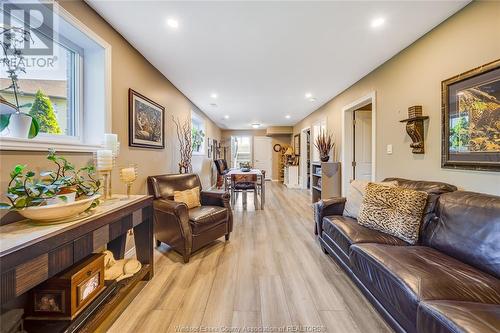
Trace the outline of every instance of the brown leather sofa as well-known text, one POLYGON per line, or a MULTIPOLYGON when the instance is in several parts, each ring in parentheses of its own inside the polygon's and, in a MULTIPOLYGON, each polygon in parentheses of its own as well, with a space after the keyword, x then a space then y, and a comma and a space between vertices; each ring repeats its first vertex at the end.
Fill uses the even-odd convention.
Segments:
POLYGON ((395 331, 424 333, 439 332, 500 332, 500 197, 471 192, 457 191, 453 185, 435 182, 413 181, 394 178, 399 186, 426 191, 429 195, 422 222, 419 244, 412 246, 397 238, 359 225, 356 220, 342 215, 346 199, 335 198, 318 202, 315 206, 315 230, 318 235, 323 251, 330 254, 347 273, 395 331))
POLYGON ((148 192, 155 197, 154 206, 154 230, 157 244, 166 243, 183 256, 184 262, 188 262, 192 253, 219 238, 223 236, 228 240, 233 227, 233 217, 230 202, 230 195, 226 193, 202 191, 202 185, 197 174, 167 174, 166 175, 152 176, 148 177, 148 192), (201 206, 189 210, 186 204, 173 201, 174 191, 180 191, 196 187, 200 186, 200 196, 201 206))

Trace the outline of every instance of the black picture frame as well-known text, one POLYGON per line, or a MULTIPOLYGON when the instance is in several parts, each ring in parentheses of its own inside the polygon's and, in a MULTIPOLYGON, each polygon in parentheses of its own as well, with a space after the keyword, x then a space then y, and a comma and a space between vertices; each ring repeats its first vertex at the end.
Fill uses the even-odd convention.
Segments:
POLYGON ((442 153, 441 164, 442 168, 489 171, 500 171, 500 145, 493 138, 500 136, 500 83, 500 59, 494 61, 448 79, 442 82, 442 153))
POLYGON ((294 152, 295 156, 300 156, 300 134, 296 134, 293 139, 294 147, 294 152))
POLYGON ((132 89, 129 89, 129 146, 134 147, 157 149, 165 149, 165 108, 159 104, 132 89))

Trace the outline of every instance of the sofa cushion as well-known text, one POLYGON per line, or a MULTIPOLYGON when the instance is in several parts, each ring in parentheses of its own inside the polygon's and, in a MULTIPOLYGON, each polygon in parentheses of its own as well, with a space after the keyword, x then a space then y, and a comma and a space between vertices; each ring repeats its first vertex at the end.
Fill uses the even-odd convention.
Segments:
POLYGON ((189 209, 201 206, 200 199, 200 186, 199 188, 198 186, 191 189, 187 189, 182 191, 174 191, 174 201, 177 202, 181 202, 186 204, 188 208, 189 209))
MULTIPOLYGON (((348 184, 348 190, 343 215, 349 217, 356 219, 358 218, 359 213, 367 187, 370 181, 364 180, 354 180, 348 184)), ((391 182, 381 182, 376 184, 387 186, 391 186, 393 187, 397 185, 397 181, 391 182)))
POLYGON ((189 210, 188 213, 190 222, 192 229, 194 235, 197 235, 222 223, 226 221, 228 212, 227 208, 216 206, 201 206, 189 210))
POLYGON ((358 223, 366 227, 390 234, 399 238, 411 244, 415 244, 418 240, 421 220, 427 198, 427 193, 398 187, 391 187, 380 185, 373 183, 369 183, 363 200, 358 219, 358 223))
POLYGON ((500 305, 470 302, 452 301, 424 301, 419 304, 417 319, 417 328, 419 333, 435 332, 436 333, 459 333, 464 332, 498 333, 500 330, 500 305))
POLYGON ((452 192, 457 190, 456 186, 441 182, 429 181, 411 180, 400 178, 386 178, 383 182, 395 181, 397 184, 397 186, 409 189, 426 192, 428 194, 426 206, 423 214, 422 221, 420 229, 421 238, 425 237, 425 231, 428 225, 432 219, 435 215, 435 208, 440 195, 445 193, 452 192))
POLYGON ((461 191, 444 194, 440 197, 436 213, 438 217, 431 228, 427 231, 429 235, 426 239, 426 245, 434 248, 500 278, 500 197, 491 195, 461 191))
POLYGON ((357 223, 355 219, 343 216, 328 216, 323 219, 323 231, 337 246, 341 250, 343 255, 348 259, 350 246, 354 244, 365 243, 372 243, 394 245, 406 245, 408 244, 398 238, 363 226, 357 223))
POLYGON ((375 244, 360 244, 351 246, 349 256, 352 270, 365 285, 406 330, 415 331, 416 318, 418 302, 422 300, 457 300, 487 303, 500 304, 500 281, 494 277, 429 247, 417 246, 395 246, 375 244))

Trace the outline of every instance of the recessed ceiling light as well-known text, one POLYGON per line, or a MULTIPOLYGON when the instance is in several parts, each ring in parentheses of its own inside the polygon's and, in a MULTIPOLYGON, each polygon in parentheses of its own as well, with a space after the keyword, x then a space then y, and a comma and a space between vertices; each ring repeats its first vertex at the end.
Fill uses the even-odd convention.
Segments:
POLYGON ((286 115, 285 117, 286 119, 290 119, 292 117, 290 115, 286 115))
POLYGON ((167 22, 166 20, 168 26, 174 29, 177 29, 179 25, 179 23, 176 19, 170 18, 168 20, 167 18, 167 22))
POLYGON ((212 93, 210 96, 211 98, 216 99, 218 98, 218 95, 216 93, 212 93))
POLYGON ((225 115, 224 118, 225 119, 229 119, 229 115, 225 115))
POLYGON ((252 126, 254 128, 258 128, 262 125, 258 123, 257 123, 253 123, 252 126))
POLYGON ((312 94, 310 93, 306 93, 305 96, 307 98, 311 98, 312 96, 312 94))
POLYGON ((371 27, 373 28, 377 28, 383 26, 385 22, 385 18, 381 17, 380 17, 373 19, 371 23, 371 27))
POLYGON ((210 106, 215 107, 217 107, 217 104, 215 103, 210 103, 210 106))

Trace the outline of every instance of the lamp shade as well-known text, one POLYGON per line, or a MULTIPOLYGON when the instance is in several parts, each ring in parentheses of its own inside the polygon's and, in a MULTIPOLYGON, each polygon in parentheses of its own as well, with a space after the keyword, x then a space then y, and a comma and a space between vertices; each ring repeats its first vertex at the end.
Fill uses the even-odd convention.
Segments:
POLYGON ((290 147, 289 146, 285 152, 285 155, 289 156, 294 154, 293 149, 291 146, 290 147))

